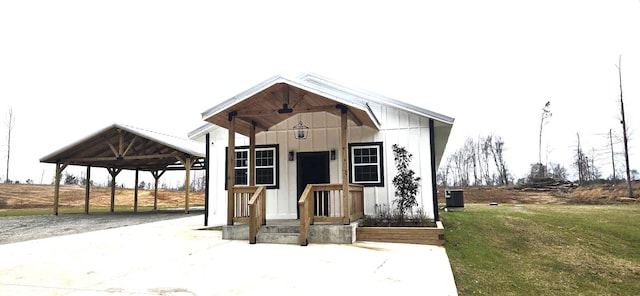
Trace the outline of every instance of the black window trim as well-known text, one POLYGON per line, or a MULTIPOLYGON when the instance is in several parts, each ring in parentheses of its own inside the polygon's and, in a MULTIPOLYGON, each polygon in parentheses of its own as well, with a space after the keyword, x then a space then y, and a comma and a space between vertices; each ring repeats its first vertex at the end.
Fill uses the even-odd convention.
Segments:
MULTIPOLYGON (((274 149, 274 163, 275 173, 274 177, 275 185, 266 185, 266 190, 267 189, 279 189, 279 181, 280 177, 279 172, 279 144, 267 144, 263 145, 255 145, 256 150, 261 149, 274 149)), ((225 183, 225 190, 229 189, 228 188, 226 180, 228 176, 228 162, 227 164, 228 156, 228 151, 229 151, 228 147, 225 147, 225 179, 224 185, 225 183)), ((251 147, 247 146, 236 146, 235 150, 247 150, 251 147)), ((265 186, 265 185, 256 184, 256 186, 265 186)), ((249 186, 247 185, 234 185, 237 186, 249 186)), ((257 165, 254 169, 258 169, 257 165)), ((253 173, 255 176, 255 171, 253 173)))
POLYGON ((361 143, 349 143, 348 147, 349 163, 348 161, 349 171, 349 178, 351 183, 363 185, 365 187, 384 187, 384 155, 383 142, 363 142, 361 143), (378 172, 379 178, 378 182, 356 182, 353 170, 354 166, 353 161, 353 149, 362 147, 376 147, 378 150, 378 172))

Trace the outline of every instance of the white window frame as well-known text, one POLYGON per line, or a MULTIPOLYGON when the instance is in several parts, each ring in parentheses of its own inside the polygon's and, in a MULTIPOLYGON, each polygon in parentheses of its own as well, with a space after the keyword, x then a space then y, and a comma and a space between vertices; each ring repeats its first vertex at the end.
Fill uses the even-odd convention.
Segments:
MULTIPOLYGON (((255 151, 256 154, 260 151, 272 151, 273 155, 273 165, 264 165, 258 166, 256 162, 256 164, 253 173, 249 169, 249 164, 250 160, 248 157, 247 161, 246 166, 235 166, 237 161, 234 162, 234 172, 239 169, 243 169, 247 171, 247 182, 244 184, 237 184, 237 180, 234 178, 236 184, 233 186, 249 186, 248 184, 252 174, 256 174, 257 169, 263 169, 267 168, 273 170, 273 182, 270 184, 260 184, 256 179, 256 186, 266 186, 270 188, 278 188, 278 151, 277 146, 268 146, 266 147, 256 147, 255 151)), ((249 148, 244 147, 240 148, 236 147, 235 151, 237 159, 237 154, 245 151, 249 158, 249 148)), ((256 160, 256 155, 254 156, 254 160, 256 160)))
MULTIPOLYGON (((273 153, 273 165, 269 166, 270 165, 257 166, 257 161, 254 169, 257 171, 259 168, 262 169, 268 168, 272 170, 273 174, 273 182, 270 184, 258 184, 257 179, 256 180, 256 185, 272 187, 270 186, 276 186, 277 184, 277 172, 278 174, 277 165, 277 151, 276 147, 266 147, 262 148, 257 148, 255 149, 256 155, 258 151, 272 151, 273 153)), ((258 160, 257 159, 257 158, 254 154, 254 159, 258 160)), ((253 173, 256 174, 255 170, 253 173)))
POLYGON ((382 160, 381 149, 381 145, 376 143, 371 143, 371 145, 364 144, 364 145, 351 143, 350 151, 351 155, 350 159, 351 171, 351 182, 355 184, 372 185, 380 185, 383 181, 382 160), (377 179, 374 181, 357 181, 355 172, 357 166, 370 166, 375 164, 377 173, 377 179), (356 164, 355 159, 355 149, 370 149, 375 147, 376 153, 376 163, 366 163, 356 164))

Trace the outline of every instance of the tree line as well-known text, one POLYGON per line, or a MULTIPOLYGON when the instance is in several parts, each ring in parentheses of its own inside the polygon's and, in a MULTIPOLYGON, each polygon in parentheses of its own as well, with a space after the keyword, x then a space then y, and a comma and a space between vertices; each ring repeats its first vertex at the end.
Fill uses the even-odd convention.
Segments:
POLYGON ((500 136, 492 135, 480 136, 476 141, 472 138, 468 138, 460 148, 446 158, 437 175, 437 181, 442 186, 479 186, 508 185, 512 183, 512 179, 504 157, 504 141, 500 136))
MULTIPOLYGON (((113 181, 109 176, 105 183, 97 183, 92 180, 88 181, 84 173, 80 173, 79 176, 69 172, 66 172, 62 174, 61 183, 68 185, 80 185, 85 186, 89 181, 91 186, 104 187, 110 187, 113 181)), ((206 180, 204 171, 193 171, 192 174, 190 186, 190 191, 195 192, 205 192, 205 184, 206 180)), ((185 191, 185 179, 183 178, 173 185, 163 182, 159 184, 159 189, 174 191, 185 191)), ((154 189, 154 182, 145 182, 144 180, 137 183, 137 188, 149 190, 154 189)), ((124 184, 118 184, 116 181, 116 187, 124 188, 124 184)))

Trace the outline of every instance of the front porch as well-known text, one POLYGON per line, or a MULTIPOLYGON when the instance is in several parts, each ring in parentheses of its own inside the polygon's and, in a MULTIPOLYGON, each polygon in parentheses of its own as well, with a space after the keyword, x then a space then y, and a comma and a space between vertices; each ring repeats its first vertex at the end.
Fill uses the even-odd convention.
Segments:
POLYGON ((344 184, 308 184, 298 201, 298 209, 299 219, 275 220, 266 221, 266 190, 264 186, 235 186, 230 189, 232 199, 228 203, 228 214, 231 219, 227 226, 223 227, 223 238, 230 239, 248 239, 250 243, 265 242, 276 242, 281 239, 284 243, 298 243, 305 246, 310 242, 335 243, 352 243, 355 239, 355 233, 356 221, 364 216, 364 191, 362 185, 349 184, 345 195, 344 184), (278 233, 277 238, 273 234, 278 233))
MULTIPOLYGON (((275 219, 273 220, 267 220, 266 224, 261 227, 256 236, 255 243, 285 244, 300 244, 300 221, 297 219, 275 219)), ((326 222, 318 222, 309 226, 308 243, 352 244, 356 239, 356 234, 357 220, 347 225, 337 224, 326 222)), ((230 226, 228 225, 222 226, 222 239, 231 240, 247 240, 250 234, 249 225, 240 223, 230 226)))

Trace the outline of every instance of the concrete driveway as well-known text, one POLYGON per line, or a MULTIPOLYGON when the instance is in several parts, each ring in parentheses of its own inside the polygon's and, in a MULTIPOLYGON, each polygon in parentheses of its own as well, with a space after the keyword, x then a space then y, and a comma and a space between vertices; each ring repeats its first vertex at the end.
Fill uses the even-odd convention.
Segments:
POLYGON ((259 244, 251 245, 246 241, 222 240, 220 231, 200 230, 203 218, 199 215, 189 217, 138 225, 0 245, 0 295, 324 295, 458 295, 447 255, 443 247, 403 244, 377 243, 356 243, 352 245, 312 244, 308 246, 259 244))

